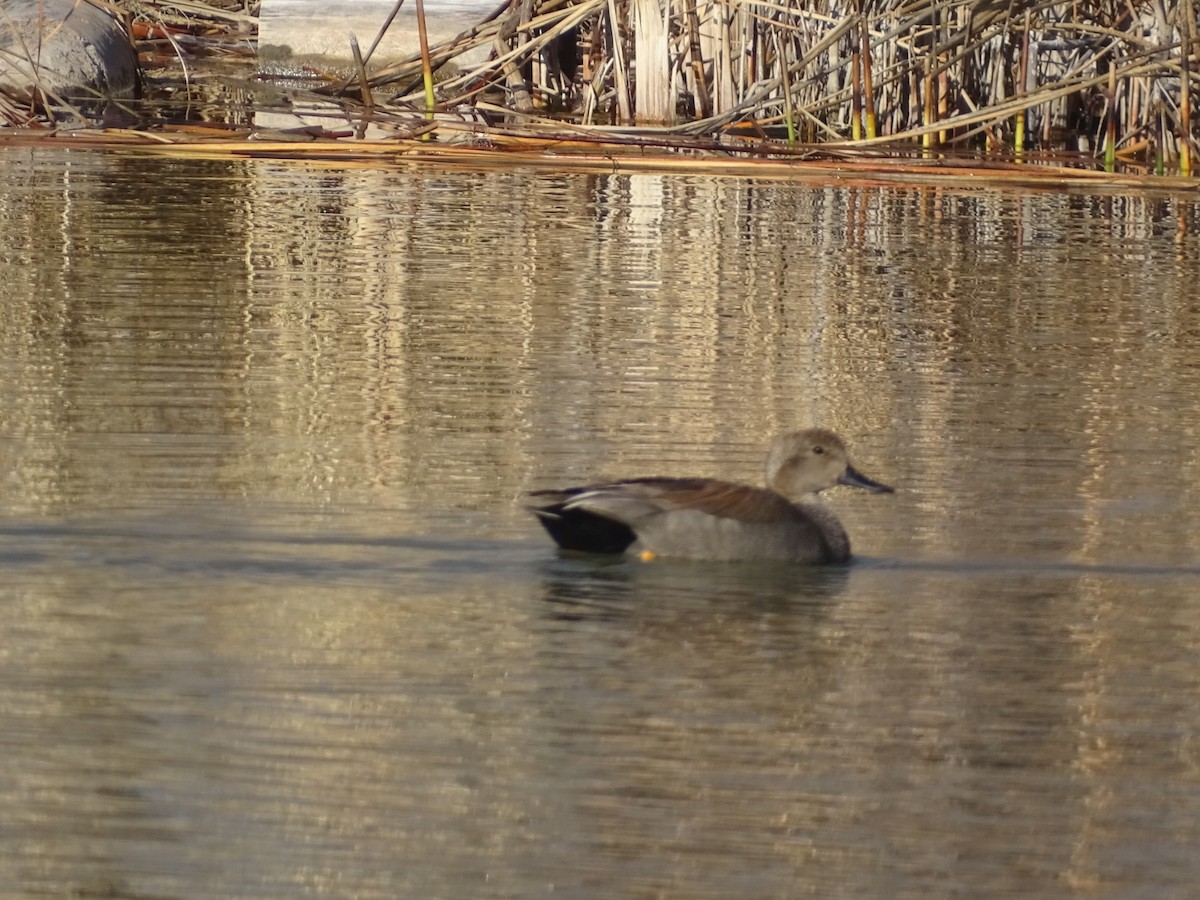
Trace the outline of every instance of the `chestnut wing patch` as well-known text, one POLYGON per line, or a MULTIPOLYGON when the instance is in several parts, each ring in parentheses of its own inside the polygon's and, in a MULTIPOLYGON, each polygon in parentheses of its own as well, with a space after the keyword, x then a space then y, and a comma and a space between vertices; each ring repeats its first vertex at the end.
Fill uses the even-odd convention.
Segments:
POLYGON ((786 499, 772 491, 735 483, 706 478, 644 478, 620 482, 612 486, 623 488, 628 486, 637 490, 665 510, 692 510, 718 517, 756 523, 768 523, 785 521, 796 518, 797 510, 786 499))

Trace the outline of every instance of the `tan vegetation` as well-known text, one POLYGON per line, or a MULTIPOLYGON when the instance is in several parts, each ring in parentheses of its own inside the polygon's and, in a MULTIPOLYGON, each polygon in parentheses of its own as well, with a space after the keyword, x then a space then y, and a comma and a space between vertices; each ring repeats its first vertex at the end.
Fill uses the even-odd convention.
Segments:
MULTIPOLYGON (((406 58, 327 75, 315 82, 313 94, 337 101, 354 118, 392 124, 400 137, 460 136, 467 130, 476 146, 504 144, 518 136, 583 140, 591 153, 597 141, 694 152, 752 148, 756 155, 959 155, 1026 161, 1035 157, 1075 166, 1102 159, 1110 172, 1118 165, 1191 175, 1195 141, 1191 110, 1200 42, 1193 0, 810 0, 510 0, 469 30, 406 58)), ((160 60, 178 58, 186 72, 199 44, 208 41, 209 55, 244 46, 258 9, 242 0, 119 0, 144 48, 158 46, 160 60)))
MULTIPOLYGON (((663 0, 515 0, 473 30, 428 51, 435 69, 474 47, 492 46, 492 59, 439 84, 437 98, 442 107, 468 103, 490 110, 495 101, 508 115, 563 114, 582 124, 653 125, 673 134, 714 135, 745 123, 800 143, 918 142, 925 148, 950 145, 982 150, 1075 149, 1155 156, 1187 165, 1198 39, 1192 0, 1049 2, 1025 0, 881 0, 874 2, 747 0, 678 0, 665 13, 663 0)), ((419 106, 424 100, 417 82, 422 63, 417 55, 374 74, 373 86, 401 87, 394 102, 419 106)))

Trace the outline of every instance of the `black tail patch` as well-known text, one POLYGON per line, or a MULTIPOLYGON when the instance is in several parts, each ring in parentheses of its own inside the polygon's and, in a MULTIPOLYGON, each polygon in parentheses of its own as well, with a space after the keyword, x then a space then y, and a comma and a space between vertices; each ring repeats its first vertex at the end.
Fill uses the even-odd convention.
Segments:
POLYGON ((564 509, 561 503, 534 510, 540 522, 558 545, 563 549, 586 552, 615 554, 624 552, 636 539, 634 532, 624 524, 581 509, 564 509))

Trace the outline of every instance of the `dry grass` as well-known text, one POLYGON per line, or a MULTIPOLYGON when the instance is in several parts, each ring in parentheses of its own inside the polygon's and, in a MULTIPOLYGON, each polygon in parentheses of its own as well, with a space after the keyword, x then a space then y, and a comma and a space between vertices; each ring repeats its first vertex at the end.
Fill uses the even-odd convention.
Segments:
MULTIPOLYGON (((504 8, 474 29, 430 50, 435 67, 454 60, 473 47, 492 46, 494 58, 439 84, 438 101, 444 107, 476 103, 482 95, 513 114, 530 112, 511 103, 510 70, 522 69, 541 112, 563 115, 583 124, 652 125, 676 135, 715 135, 735 124, 750 122, 809 143, 860 138, 868 142, 920 141, 926 148, 946 145, 985 149, 1079 148, 1096 153, 1105 145, 1107 124, 1114 122, 1114 150, 1138 145, 1165 159, 1176 159, 1191 141, 1190 102, 1197 59, 1191 0, 1078 2, 1023 0, 892 0, 857 3, 828 0, 800 3, 769 0, 686 0, 672 4, 667 26, 666 71, 639 71, 633 10, 646 0, 545 0, 527 7, 504 8), (666 86, 667 98, 639 93, 639 79, 666 86), (561 66, 564 47, 578 51, 574 73, 561 66), (1020 148, 1013 136, 1024 131, 1020 148)), ((417 58, 399 61, 375 76, 376 88, 401 86, 394 105, 416 103, 417 58)))
POLYGON ((1048 159, 1035 164, 951 158, 889 155, 849 145, 794 147, 751 141, 728 140, 720 144, 702 140, 674 140, 648 136, 603 137, 574 135, 563 132, 489 134, 485 143, 457 144, 408 139, 374 141, 323 139, 305 141, 257 139, 251 136, 189 127, 158 133, 124 130, 71 131, 63 134, 15 130, 0 137, 0 142, 15 144, 45 143, 161 157, 280 161, 312 165, 379 168, 424 165, 492 170, 512 167, 609 174, 643 172, 704 174, 717 177, 734 176, 778 180, 814 180, 824 182, 953 184, 984 188, 1092 189, 1096 188, 1196 192, 1200 185, 1192 179, 1110 174, 1091 169, 1059 165, 1048 159))
MULTIPOLYGON (((1073 182, 1088 178, 1078 169, 1121 163, 1139 170, 1189 172, 1195 144, 1191 111, 1200 43, 1192 0, 854 0, 674 0, 652 47, 632 24, 665 9, 665 0, 512 0, 457 37, 400 60, 350 81, 331 75, 315 88, 353 120, 393 123, 396 142, 288 142, 286 151, 240 144, 244 130, 226 135, 220 150, 193 134, 164 136, 162 147, 181 152, 370 160, 374 163, 431 158, 478 163, 481 154, 548 156, 564 167, 606 169, 697 167, 771 174, 869 167, 913 177, 964 170, 957 158, 1027 160, 1044 155, 1028 179, 1073 182), (1071 161, 1074 169, 1043 164, 1051 152, 1071 161), (487 62, 467 65, 465 53, 489 50, 487 62), (427 122, 428 89, 438 116, 427 122)), ((115 0, 148 41, 170 44, 189 73, 178 37, 244 36, 258 11, 240 0, 115 0)), ((975 171, 988 178, 1009 179, 1009 171, 979 162, 975 171)), ((143 135, 132 142, 149 151, 153 139, 143 135)))

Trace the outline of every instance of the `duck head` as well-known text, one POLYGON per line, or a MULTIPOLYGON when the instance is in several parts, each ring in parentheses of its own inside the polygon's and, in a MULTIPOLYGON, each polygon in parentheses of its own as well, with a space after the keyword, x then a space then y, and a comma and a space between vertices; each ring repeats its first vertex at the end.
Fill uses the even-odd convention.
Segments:
POLYGON ((794 501, 840 484, 880 493, 893 493, 893 488, 869 478, 858 471, 851 463, 844 442, 834 433, 824 429, 812 428, 781 435, 774 440, 769 451, 766 464, 766 483, 769 488, 794 501))

